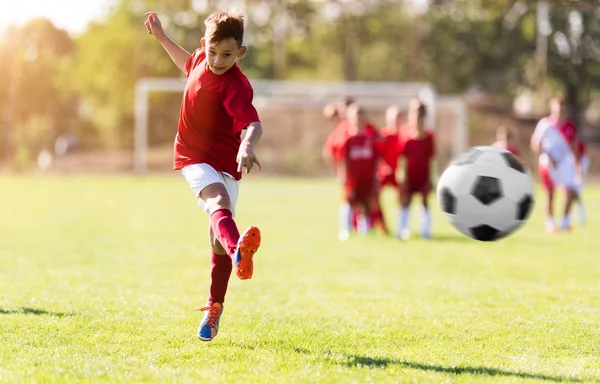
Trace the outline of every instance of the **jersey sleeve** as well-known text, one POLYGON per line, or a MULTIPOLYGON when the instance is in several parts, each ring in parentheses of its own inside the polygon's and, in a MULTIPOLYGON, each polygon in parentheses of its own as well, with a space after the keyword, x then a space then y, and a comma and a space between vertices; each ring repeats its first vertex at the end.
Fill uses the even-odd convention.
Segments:
POLYGON ((251 122, 260 122, 258 113, 252 103, 253 99, 253 89, 248 81, 243 81, 230 81, 225 89, 224 102, 224 106, 228 114, 232 117, 233 121, 234 132, 239 132, 248 126, 251 122))
POLYGON ((206 56, 204 51, 203 48, 198 48, 191 54, 186 63, 185 67, 186 73, 186 77, 189 77, 190 72, 199 64, 204 60, 205 56, 206 56))

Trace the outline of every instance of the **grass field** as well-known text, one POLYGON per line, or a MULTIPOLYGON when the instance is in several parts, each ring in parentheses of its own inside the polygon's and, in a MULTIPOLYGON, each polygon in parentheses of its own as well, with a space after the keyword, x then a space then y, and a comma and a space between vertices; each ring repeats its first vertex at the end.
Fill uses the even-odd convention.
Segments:
MULTIPOLYGON (((542 231, 541 199, 530 222, 514 236, 496 243, 479 243, 465 238, 448 225, 434 203, 434 240, 428 242, 415 238, 403 243, 378 236, 337 242, 338 189, 332 180, 249 178, 243 183, 238 212, 239 227, 255 224, 262 228, 264 244, 256 258, 254 279, 245 282, 232 277, 218 338, 207 344, 194 337, 201 314, 193 311, 206 300, 209 271, 206 215, 195 206, 194 198, 181 177, 170 175, 139 179, 123 176, 77 177, 0 177, 0 382, 87 383, 113 382, 252 383, 323 382, 327 383, 444 382, 600 382, 600 189, 587 190, 589 226, 551 238, 542 231)), ((394 208, 391 192, 386 194, 386 206, 394 208)))

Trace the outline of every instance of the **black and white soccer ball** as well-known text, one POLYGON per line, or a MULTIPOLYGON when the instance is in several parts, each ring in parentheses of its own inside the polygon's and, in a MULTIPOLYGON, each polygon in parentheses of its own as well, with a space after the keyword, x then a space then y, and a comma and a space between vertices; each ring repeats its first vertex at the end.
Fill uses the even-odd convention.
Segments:
POLYGON ((527 221, 535 204, 533 182, 527 170, 513 154, 503 149, 494 147, 475 147, 457 157, 443 173, 438 181, 437 198, 442 210, 453 226, 467 236, 480 241, 494 241, 505 237, 514 232, 527 221))

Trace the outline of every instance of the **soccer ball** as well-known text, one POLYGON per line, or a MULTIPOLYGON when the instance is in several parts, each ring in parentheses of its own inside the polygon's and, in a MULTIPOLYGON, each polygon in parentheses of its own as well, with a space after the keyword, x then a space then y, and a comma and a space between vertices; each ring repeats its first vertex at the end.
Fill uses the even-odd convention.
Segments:
POLYGON ((437 198, 442 210, 453 226, 467 236, 480 241, 494 241, 510 235, 527 221, 534 205, 533 182, 527 170, 514 155, 504 149, 493 147, 475 147, 457 157, 443 173, 438 181, 437 198))

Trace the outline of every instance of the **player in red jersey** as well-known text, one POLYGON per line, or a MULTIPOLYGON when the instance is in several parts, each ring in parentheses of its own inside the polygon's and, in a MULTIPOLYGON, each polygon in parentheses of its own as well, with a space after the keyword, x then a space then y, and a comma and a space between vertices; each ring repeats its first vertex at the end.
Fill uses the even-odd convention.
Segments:
POLYGON ((371 211, 379 210, 379 206, 377 201, 378 187, 376 172, 379 159, 377 140, 376 136, 369 133, 368 128, 369 124, 365 122, 362 109, 358 105, 354 104, 348 108, 348 126, 347 135, 339 150, 343 160, 338 163, 338 174, 341 175, 344 193, 344 202, 340 208, 340 229, 339 236, 340 240, 346 240, 349 236, 352 219, 352 211, 357 213, 357 232, 363 235, 367 233, 369 228, 368 218, 371 211))
MULTIPOLYGON (((347 102, 352 99, 348 98, 344 98, 339 104, 338 116, 343 116, 329 136, 323 148, 323 156, 335 169, 338 180, 344 179, 345 175, 340 173, 340 169, 339 165, 344 161, 344 155, 342 151, 343 145, 350 135, 351 127, 351 119, 357 119, 356 113, 361 110, 354 104, 347 105, 347 102), (351 110, 353 114, 353 118, 348 116, 351 110)), ((387 233, 387 228, 381 208, 380 207, 370 210, 370 216, 367 222, 370 228, 378 225, 383 233, 387 233)), ((364 124, 365 135, 379 139, 379 134, 377 128, 372 124, 364 120, 364 116, 361 116, 361 124, 364 124)), ((357 214, 352 211, 352 229, 357 230, 358 220, 357 214)))
POLYGON ((576 180, 581 178, 581 168, 579 151, 577 147, 577 128, 567 115, 566 101, 563 95, 559 94, 550 100, 550 114, 539 121, 533 134, 530 142, 532 150, 538 157, 538 172, 547 196, 546 203, 546 231, 552 234, 558 231, 554 218, 554 195, 555 187, 559 186, 565 189, 566 197, 562 221, 560 225, 560 230, 571 230, 571 212, 572 205, 578 198, 578 191, 576 180))
POLYGON ((503 126, 499 126, 496 131, 496 141, 491 145, 493 146, 504 149, 510 152, 517 157, 520 157, 520 153, 517 147, 516 142, 516 138, 513 132, 503 126))
POLYGON ((177 133, 174 144, 174 170, 180 170, 194 193, 199 205, 209 214, 211 257, 211 283, 207 304, 198 310, 205 312, 198 329, 198 336, 201 340, 210 341, 217 335, 226 292, 233 265, 240 280, 251 279, 253 272, 253 257, 259 246, 261 237, 259 229, 252 226, 240 235, 234 217, 242 171, 250 172, 255 165, 260 171, 260 164, 254 152, 263 131, 257 112, 253 105, 253 88, 235 61, 244 55, 246 47, 242 45, 244 30, 244 16, 221 12, 213 14, 205 20, 206 29, 199 48, 191 54, 170 39, 165 33, 155 12, 147 12, 145 27, 163 47, 177 66, 186 75, 187 79, 180 111, 177 133), (246 130, 245 138, 241 140, 241 130, 246 130))
POLYGON ((399 212, 397 237, 406 240, 409 236, 409 212, 412 196, 417 193, 421 196, 422 202, 421 236, 426 239, 431 238, 431 216, 428 204, 428 195, 432 187, 431 180, 431 163, 435 156, 435 143, 434 134, 425 127, 426 107, 420 100, 412 100, 408 115, 408 122, 403 131, 406 136, 402 141, 401 148, 401 155, 405 160, 405 171, 404 180, 400 185, 401 207, 399 212))

